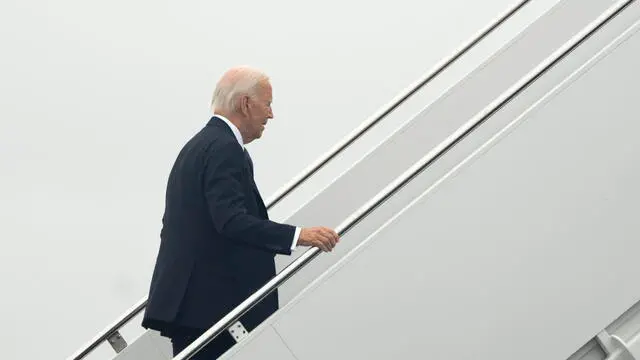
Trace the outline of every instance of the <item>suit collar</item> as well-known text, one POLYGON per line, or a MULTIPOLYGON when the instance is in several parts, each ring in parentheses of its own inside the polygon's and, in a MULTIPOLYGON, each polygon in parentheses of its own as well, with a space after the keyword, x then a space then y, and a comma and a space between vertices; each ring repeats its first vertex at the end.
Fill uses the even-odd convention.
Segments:
POLYGON ((225 117, 219 114, 215 114, 210 120, 207 125, 211 125, 218 126, 224 128, 228 131, 234 136, 236 140, 243 149, 245 148, 243 141, 242 136, 238 128, 225 117))

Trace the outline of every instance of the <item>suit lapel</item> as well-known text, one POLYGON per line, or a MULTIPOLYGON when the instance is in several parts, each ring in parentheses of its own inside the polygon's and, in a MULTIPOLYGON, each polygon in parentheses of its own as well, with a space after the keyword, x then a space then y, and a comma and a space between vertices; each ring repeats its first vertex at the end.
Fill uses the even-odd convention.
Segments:
POLYGON ((254 179, 253 163, 251 158, 248 152, 245 147, 244 151, 245 157, 249 167, 251 184, 257 200, 258 205, 264 217, 268 219, 268 213, 266 207, 260 194, 254 179))
POLYGON ((261 211, 262 212, 265 219, 269 219, 267 210, 262 198, 255 184, 252 179, 254 192, 255 193, 257 200, 259 206, 261 211))
MULTIPOLYGON (((264 218, 269 220, 268 213, 266 207, 255 182, 254 179, 253 163, 251 158, 248 152, 245 147, 244 152, 245 158, 250 175, 250 183, 256 198, 256 202, 258 205, 259 210, 264 218)), ((223 120, 215 116, 213 116, 206 125, 209 126, 214 126, 222 130, 226 135, 231 137, 236 140, 235 136, 233 132, 229 126, 223 122, 223 120)))

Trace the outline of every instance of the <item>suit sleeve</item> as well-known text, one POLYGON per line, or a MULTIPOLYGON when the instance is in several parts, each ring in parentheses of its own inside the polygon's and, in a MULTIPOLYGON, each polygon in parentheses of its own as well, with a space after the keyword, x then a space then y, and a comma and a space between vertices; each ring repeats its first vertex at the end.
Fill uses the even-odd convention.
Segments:
POLYGON ((289 255, 292 251, 292 239, 297 231, 294 226, 278 223, 249 215, 245 205, 246 190, 243 185, 243 177, 247 176, 244 172, 244 154, 237 143, 228 143, 219 148, 213 153, 208 154, 204 175, 204 189, 209 210, 214 225, 217 231, 230 240, 240 242, 272 252, 289 255))

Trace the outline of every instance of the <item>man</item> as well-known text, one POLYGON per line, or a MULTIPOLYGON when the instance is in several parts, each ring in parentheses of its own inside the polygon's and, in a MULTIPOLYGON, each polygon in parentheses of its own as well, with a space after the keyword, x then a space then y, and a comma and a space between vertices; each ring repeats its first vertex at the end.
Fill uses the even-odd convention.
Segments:
MULTIPOLYGON (((264 204, 253 178, 253 163, 243 146, 261 137, 268 120, 273 117, 271 106, 272 90, 269 78, 258 70, 248 67, 236 67, 226 72, 217 84, 212 101, 213 116, 203 129, 187 142, 179 154, 169 176, 160 246, 150 286, 149 298, 142 326, 160 331, 162 335, 172 339, 174 357, 209 328, 263 285, 276 274, 274 258, 276 254, 290 254, 296 246, 312 246, 330 252, 339 240, 338 236, 333 230, 323 227, 301 228, 270 221, 264 204)), ((277 291, 274 291, 239 320, 249 332, 278 309, 277 291)), ((216 359, 236 342, 226 330, 191 359, 216 359)))

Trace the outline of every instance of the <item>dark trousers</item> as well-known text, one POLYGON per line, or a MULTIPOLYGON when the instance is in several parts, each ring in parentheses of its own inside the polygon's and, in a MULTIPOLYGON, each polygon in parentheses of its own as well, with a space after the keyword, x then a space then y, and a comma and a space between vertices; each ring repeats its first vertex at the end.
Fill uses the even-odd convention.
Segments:
MULTIPOLYGON (((214 360, 221 356, 236 343, 232 336, 225 330, 210 342, 201 350, 194 355, 190 360, 214 360)), ((173 352, 173 356, 176 356, 184 349, 197 339, 204 331, 182 331, 172 334, 171 337, 173 352)))

